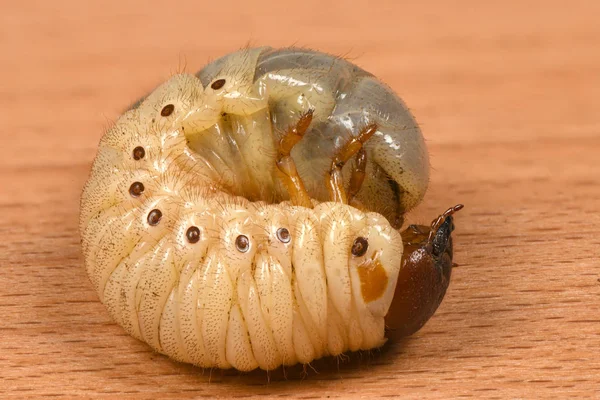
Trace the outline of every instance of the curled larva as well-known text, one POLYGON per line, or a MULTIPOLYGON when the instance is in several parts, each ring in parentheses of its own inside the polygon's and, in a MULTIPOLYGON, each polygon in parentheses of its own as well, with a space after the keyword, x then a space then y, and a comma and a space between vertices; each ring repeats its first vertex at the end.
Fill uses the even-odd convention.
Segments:
POLYGON ((418 330, 439 306, 448 285, 452 260, 452 215, 460 206, 450 209, 429 227, 412 226, 400 234, 404 214, 419 202, 426 191, 429 175, 428 155, 420 130, 401 100, 375 77, 343 59, 309 50, 258 48, 239 50, 208 65, 196 75, 180 74, 171 78, 123 114, 103 137, 82 197, 80 224, 85 265, 94 288, 112 316, 128 333, 174 359, 204 367, 271 370, 281 365, 307 363, 324 356, 380 347, 389 335, 406 335, 418 330))

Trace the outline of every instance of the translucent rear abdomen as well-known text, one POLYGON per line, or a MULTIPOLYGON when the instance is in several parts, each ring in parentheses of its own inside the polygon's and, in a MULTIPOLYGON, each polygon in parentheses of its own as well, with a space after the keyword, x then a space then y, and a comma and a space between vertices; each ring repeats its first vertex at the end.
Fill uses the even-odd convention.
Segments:
MULTIPOLYGON (((374 122, 378 127, 377 133, 365 144, 368 154, 367 177, 357 198, 369 209, 382 214, 397 227, 403 215, 421 201, 427 189, 429 178, 429 161, 428 154, 420 128, 404 103, 390 88, 368 72, 341 58, 310 50, 294 48, 281 49, 259 48, 240 51, 226 56, 208 65, 197 74, 205 87, 216 79, 239 73, 239 62, 247 62, 251 67, 241 75, 248 78, 243 82, 252 82, 247 91, 249 98, 258 97, 254 88, 262 88, 268 101, 268 113, 276 138, 289 126, 294 124, 302 113, 311 108, 315 110, 311 128, 292 152, 300 174, 313 198, 323 201, 327 200, 327 194, 322 183, 333 153, 362 128, 374 122)), ((345 168, 345 177, 350 177, 348 170, 353 166, 349 163, 345 168)))

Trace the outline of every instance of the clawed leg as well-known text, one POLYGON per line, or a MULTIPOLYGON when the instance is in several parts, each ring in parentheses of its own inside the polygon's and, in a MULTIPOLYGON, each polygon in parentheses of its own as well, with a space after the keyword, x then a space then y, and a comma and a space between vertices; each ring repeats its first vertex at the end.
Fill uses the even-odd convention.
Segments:
POLYGON ((357 153, 355 158, 356 160, 355 164, 350 180, 350 184, 347 195, 348 197, 348 203, 352 204, 353 200, 361 188, 364 181, 367 161, 367 154, 365 149, 362 147, 357 153))
POLYGON ((302 114, 295 127, 290 127, 284 136, 280 139, 278 147, 278 153, 276 163, 278 168, 285 176, 284 181, 287 187, 290 197, 291 203, 294 205, 312 208, 312 202, 297 171, 294 161, 290 154, 293 147, 302 139, 312 120, 313 110, 308 110, 306 113, 302 114))
POLYGON ((439 234, 440 228, 444 223, 450 217, 454 214, 462 209, 465 205, 459 204, 450 208, 443 213, 439 216, 432 222, 430 230, 427 241, 428 245, 434 246, 434 252, 435 250, 436 240, 436 236, 439 234))
POLYGON ((361 130, 359 134, 348 141, 348 143, 337 151, 333 157, 330 170, 326 179, 326 183, 330 196, 330 201, 346 204, 357 194, 364 180, 366 165, 366 153, 363 148, 363 144, 372 137, 377 130, 377 124, 371 124, 361 130), (341 171, 346 162, 355 155, 357 156, 356 161, 356 166, 352 174, 350 182, 350 187, 347 195, 344 188, 341 171))

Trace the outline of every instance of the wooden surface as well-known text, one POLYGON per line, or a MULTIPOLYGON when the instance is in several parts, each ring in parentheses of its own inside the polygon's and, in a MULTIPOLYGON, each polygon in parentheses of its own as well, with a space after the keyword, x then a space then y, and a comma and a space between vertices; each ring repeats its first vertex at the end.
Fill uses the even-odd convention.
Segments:
POLYGON ((0 17, 0 121, 2 154, 0 164, 0 398, 76 396, 201 398, 270 396, 304 398, 392 397, 417 398, 563 398, 567 396, 600 397, 600 1, 497 2, 457 1, 423 5, 381 2, 379 8, 363 3, 309 1, 255 4, 224 2, 95 2, 2 2, 0 17), (234 372, 207 371, 170 361, 129 336, 110 320, 88 281, 82 265, 77 228, 79 195, 102 132, 129 103, 180 69, 194 72, 208 61, 248 43, 255 45, 302 45, 349 57, 390 84, 410 106, 427 136, 434 170, 425 203, 410 216, 412 221, 427 222, 446 207, 461 202, 466 206, 456 219, 456 268, 449 292, 435 317, 414 337, 372 353, 353 357, 351 362, 320 361, 303 374, 301 369, 242 375, 234 372))

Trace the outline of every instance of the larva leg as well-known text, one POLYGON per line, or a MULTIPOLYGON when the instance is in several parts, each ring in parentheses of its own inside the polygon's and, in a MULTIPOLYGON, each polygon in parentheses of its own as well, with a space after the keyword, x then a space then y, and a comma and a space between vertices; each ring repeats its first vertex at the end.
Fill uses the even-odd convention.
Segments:
POLYGON ((294 205, 312 208, 312 203, 309 195, 297 171, 295 163, 290 154, 292 149, 303 137, 312 120, 313 110, 311 109, 302 115, 297 123, 294 127, 290 127, 284 136, 280 139, 278 147, 278 153, 276 163, 277 167, 285 176, 284 181, 287 187, 291 202, 294 205))
POLYGON ((329 192, 331 201, 347 204, 349 199, 353 198, 360 188, 364 179, 364 168, 366 168, 366 153, 363 152, 364 156, 362 160, 363 164, 361 168, 360 154, 357 160, 357 168, 353 173, 354 185, 351 180, 350 196, 347 195, 343 185, 343 181, 341 171, 345 163, 352 157, 360 152, 365 142, 370 139, 377 130, 377 124, 371 124, 361 130, 359 134, 347 142, 346 145, 339 149, 333 157, 330 170, 326 178, 326 182, 329 192))
POLYGON ((362 186, 364 181, 366 168, 367 158, 367 154, 364 148, 362 146, 356 155, 356 161, 350 180, 350 185, 348 191, 348 200, 349 204, 353 204, 354 197, 356 196, 362 186))

